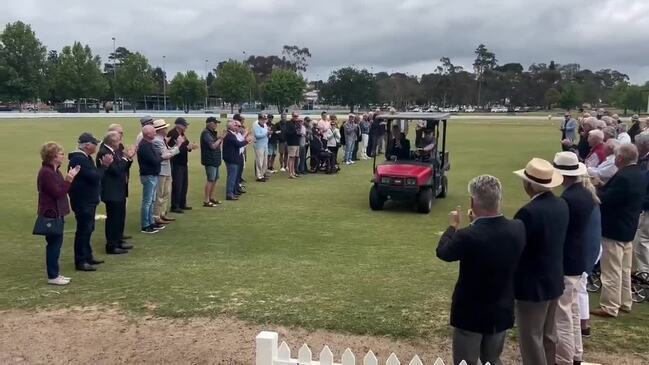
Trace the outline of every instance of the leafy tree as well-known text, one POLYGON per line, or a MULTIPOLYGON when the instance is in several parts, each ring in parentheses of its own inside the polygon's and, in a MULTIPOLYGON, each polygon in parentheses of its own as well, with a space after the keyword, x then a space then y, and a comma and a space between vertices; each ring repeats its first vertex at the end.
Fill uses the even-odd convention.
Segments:
POLYGON ((275 55, 269 56, 251 56, 244 62, 248 65, 255 75, 257 83, 263 83, 267 81, 271 74, 273 70, 280 68, 292 69, 296 70, 297 68, 292 66, 287 60, 279 57, 275 55))
POLYGON ((213 83, 215 79, 214 73, 210 72, 208 72, 206 79, 206 83, 208 87, 209 88, 213 83))
POLYGON ((156 87, 156 93, 161 94, 163 93, 166 80, 166 74, 164 70, 160 67, 156 67, 152 72, 152 76, 154 80, 156 87))
POLYGON ((77 110, 81 112, 81 98, 100 98, 103 94, 107 86, 101 72, 101 60, 99 56, 93 55, 91 49, 88 45, 83 46, 80 42, 75 42, 72 47, 68 46, 64 47, 59 57, 56 75, 56 88, 64 99, 76 99, 77 103, 77 110))
POLYGON ((134 112, 137 111, 137 102, 147 94, 154 92, 156 89, 156 84, 153 75, 152 69, 146 57, 138 52, 128 54, 117 70, 116 81, 116 89, 118 94, 126 99, 130 102, 134 112))
POLYGON ((623 99, 623 105, 626 111, 628 109, 638 113, 640 113, 646 105, 647 99, 645 96, 643 96, 642 88, 636 85, 628 86, 623 99))
POLYGON ((169 91, 169 95, 172 101, 177 105, 182 105, 186 113, 189 112, 191 106, 202 100, 207 96, 205 86, 205 80, 199 77, 195 71, 188 71, 184 74, 178 72, 171 82, 169 91))
POLYGON ((417 79, 402 73, 395 73, 390 76, 390 78, 381 80, 377 84, 379 99, 380 102, 391 104, 397 108, 404 109, 409 105, 416 102, 423 97, 422 89, 417 79))
POLYGON ((345 67, 333 72, 321 90, 321 97, 331 103, 349 106, 351 112, 353 112, 356 105, 368 105, 377 99, 377 86, 374 76, 364 69, 360 70, 350 67, 345 67))
POLYGON ((290 68, 297 71, 305 72, 307 68, 308 64, 308 60, 311 58, 311 54, 308 48, 301 48, 295 45, 292 46, 284 45, 282 50, 283 60, 287 62, 290 68))
POLYGON ((573 108, 577 106, 581 103, 580 91, 578 85, 574 83, 571 83, 564 87, 561 93, 559 103, 560 107, 568 111, 573 108))
POLYGON ((43 87, 43 76, 45 64, 46 49, 37 38, 30 26, 20 21, 7 24, 0 36, 0 97, 10 101, 24 102, 37 99, 43 87))
POLYGON ((550 109, 556 104, 560 101, 561 96, 560 92, 557 89, 551 88, 546 91, 544 98, 545 103, 548 109, 550 109))
POLYGON ((234 104, 242 104, 245 100, 249 99, 252 92, 255 88, 255 77, 248 65, 234 60, 230 60, 219 65, 216 70, 216 78, 212 85, 212 89, 213 93, 219 96, 227 103, 231 104, 231 111, 234 111, 234 104))
POLYGON ((271 74, 268 80, 264 85, 263 90, 264 99, 270 103, 274 103, 277 107, 279 112, 292 105, 297 103, 303 99, 304 90, 306 86, 306 82, 301 75, 292 70, 276 69, 271 74))
POLYGON ((476 56, 473 65, 475 75, 477 82, 478 91, 477 96, 477 105, 481 107, 481 99, 482 85, 484 81, 484 76, 487 71, 494 69, 497 65, 497 60, 494 53, 489 51, 484 44, 480 44, 474 52, 476 56))
POLYGON ((50 50, 48 53, 44 69, 44 78, 43 87, 40 95, 43 100, 48 102, 57 103, 64 101, 64 98, 58 89, 56 84, 60 61, 59 53, 55 50, 50 50))

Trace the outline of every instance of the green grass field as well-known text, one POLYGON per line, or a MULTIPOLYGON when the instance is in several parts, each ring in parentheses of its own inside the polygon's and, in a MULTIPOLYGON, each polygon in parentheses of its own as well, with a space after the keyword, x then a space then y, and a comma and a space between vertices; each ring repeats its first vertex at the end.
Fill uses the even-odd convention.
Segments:
MULTIPOLYGON (((451 163, 449 197, 435 203, 432 214, 421 215, 402 205, 380 212, 372 212, 367 204, 372 162, 368 160, 346 168, 337 176, 311 175, 296 181, 279 174, 266 184, 252 182, 251 163, 246 172, 249 193, 238 202, 229 202, 215 209, 200 208, 204 176, 198 153, 190 155, 190 201, 194 209, 158 235, 139 234, 139 212, 141 188, 137 177, 131 182, 127 229, 136 247, 129 255, 106 257, 103 252, 103 222, 99 222, 93 239, 96 255, 108 261, 95 273, 73 272, 72 242, 75 219, 69 217, 61 260, 62 274, 73 277, 72 284, 64 288, 45 285, 44 242, 31 234, 37 202, 35 179, 40 163, 38 151, 42 142, 55 139, 71 151, 81 131, 102 135, 110 119, 46 119, 0 120, 3 138, 0 163, 1 238, 0 309, 43 309, 98 305, 116 305, 136 315, 144 313, 175 317, 230 315, 255 322, 410 338, 430 338, 447 335, 450 298, 457 274, 457 264, 445 264, 434 256, 439 235, 446 227, 448 211, 459 204, 467 206, 466 182, 478 174, 489 173, 501 178, 505 189, 505 214, 510 217, 527 200, 513 170, 523 167, 531 157, 552 158, 558 146, 558 128, 546 122, 482 121, 451 120, 448 132, 451 163)), ((593 320, 594 337, 586 345, 601 351, 647 353, 649 304, 644 304, 616 320, 593 320)), ((125 127, 127 145, 134 141, 139 123, 134 119, 118 119, 125 127)), ((196 142, 204 122, 192 118, 188 136, 196 142)), ((224 182, 218 182, 218 198, 223 198, 224 182)), ((137 166, 133 166, 133 176, 137 176, 137 166)))

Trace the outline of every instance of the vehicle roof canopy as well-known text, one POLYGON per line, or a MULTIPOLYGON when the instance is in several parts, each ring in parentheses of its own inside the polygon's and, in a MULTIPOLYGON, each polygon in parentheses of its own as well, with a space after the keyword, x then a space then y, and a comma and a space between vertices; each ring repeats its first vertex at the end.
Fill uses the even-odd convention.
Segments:
POLYGON ((439 113, 417 112, 406 112, 402 113, 381 113, 374 117, 379 119, 394 120, 417 121, 426 120, 434 120, 438 121, 445 120, 449 120, 451 115, 448 113, 439 113))

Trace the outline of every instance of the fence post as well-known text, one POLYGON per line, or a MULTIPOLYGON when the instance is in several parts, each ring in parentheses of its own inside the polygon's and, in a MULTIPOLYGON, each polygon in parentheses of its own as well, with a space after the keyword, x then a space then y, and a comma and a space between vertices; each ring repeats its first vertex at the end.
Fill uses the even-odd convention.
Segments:
POLYGON ((276 332, 262 331, 257 335, 256 340, 256 365, 272 365, 277 356, 278 342, 278 335, 276 332))

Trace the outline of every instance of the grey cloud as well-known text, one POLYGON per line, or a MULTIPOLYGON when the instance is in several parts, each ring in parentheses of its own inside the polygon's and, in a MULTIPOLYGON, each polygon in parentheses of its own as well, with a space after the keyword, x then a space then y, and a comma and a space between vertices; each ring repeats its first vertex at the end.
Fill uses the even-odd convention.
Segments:
POLYGON ((19 19, 32 24, 40 39, 51 49, 58 49, 77 40, 87 43, 105 59, 112 48, 111 37, 116 36, 118 45, 144 53, 153 65, 160 65, 165 54, 168 74, 193 68, 203 74, 205 58, 211 67, 228 58, 244 59, 243 53, 260 55, 277 54, 285 43, 309 47, 313 55, 307 76, 325 78, 331 70, 341 66, 354 65, 380 70, 416 73, 431 72, 441 57, 446 56, 469 69, 474 48, 482 42, 495 53, 501 63, 520 62, 526 67, 533 62, 579 63, 590 69, 613 68, 629 74, 634 82, 642 83, 649 78, 649 69, 645 60, 649 52, 649 26, 649 3, 645 0, 453 0, 406 0, 399 2, 387 0, 331 0, 324 2, 291 0, 185 1, 158 0, 154 1, 120 0, 99 4, 83 1, 5 0, 0 22, 5 23, 19 19))

